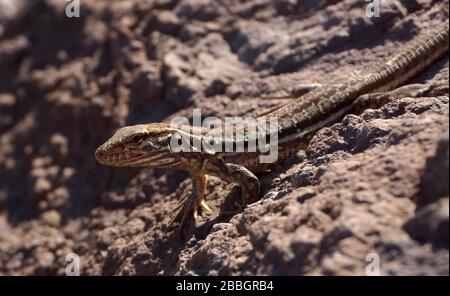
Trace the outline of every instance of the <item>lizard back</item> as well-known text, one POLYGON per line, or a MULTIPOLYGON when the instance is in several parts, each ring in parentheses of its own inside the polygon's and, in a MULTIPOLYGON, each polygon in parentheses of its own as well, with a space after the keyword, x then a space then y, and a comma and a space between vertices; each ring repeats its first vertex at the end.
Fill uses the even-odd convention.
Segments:
POLYGON ((449 22, 445 21, 437 29, 413 42, 397 55, 383 63, 374 66, 360 73, 358 77, 352 77, 340 83, 319 87, 268 114, 264 117, 277 117, 279 121, 279 131, 280 139, 291 138, 293 134, 306 135, 332 122, 334 117, 338 118, 340 109, 354 102, 357 97, 364 94, 391 90, 403 84, 422 71, 446 52, 449 47, 449 22))

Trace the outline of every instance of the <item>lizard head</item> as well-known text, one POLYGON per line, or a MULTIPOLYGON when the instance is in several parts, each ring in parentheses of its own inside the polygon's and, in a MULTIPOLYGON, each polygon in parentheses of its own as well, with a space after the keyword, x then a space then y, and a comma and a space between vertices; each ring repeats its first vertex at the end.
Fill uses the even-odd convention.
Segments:
POLYGON ((100 164, 115 166, 140 166, 163 167, 168 167, 174 165, 178 160, 170 150, 169 146, 171 137, 176 130, 172 129, 168 124, 156 123, 151 123, 125 127, 121 128, 109 139, 95 151, 95 157, 100 164))

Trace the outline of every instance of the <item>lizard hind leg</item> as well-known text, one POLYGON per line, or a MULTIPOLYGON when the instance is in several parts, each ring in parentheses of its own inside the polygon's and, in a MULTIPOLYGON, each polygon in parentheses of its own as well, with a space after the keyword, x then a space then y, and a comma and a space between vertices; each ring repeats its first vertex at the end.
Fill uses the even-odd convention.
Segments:
POLYGON ((434 83, 422 84, 412 84, 403 86, 393 90, 385 92, 375 93, 366 94, 361 96, 356 99, 352 106, 352 112, 357 112, 364 109, 372 106, 378 108, 387 103, 391 101, 396 100, 407 97, 432 97, 444 95, 449 95, 449 81, 439 81, 434 83))

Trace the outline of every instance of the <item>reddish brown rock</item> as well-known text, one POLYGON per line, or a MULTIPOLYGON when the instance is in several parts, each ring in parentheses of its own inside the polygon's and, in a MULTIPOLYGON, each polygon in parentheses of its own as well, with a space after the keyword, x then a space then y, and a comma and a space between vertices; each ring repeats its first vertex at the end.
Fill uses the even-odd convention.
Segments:
MULTIPOLYGON (((267 275, 365 275, 369 256, 379 257, 381 275, 432 275, 449 273, 448 242, 448 155, 449 97, 405 98, 359 115, 348 115, 340 122, 319 131, 306 149, 261 178, 262 190, 258 200, 236 215, 217 215, 221 211, 233 211, 240 194, 238 189, 215 178, 210 179, 206 195, 213 212, 187 228, 185 242, 167 229, 172 209, 191 191, 187 173, 143 168, 110 168, 99 165, 94 158, 94 150, 121 125, 169 120, 174 116, 192 116, 192 107, 201 108, 203 116, 258 115, 286 100, 259 100, 260 96, 283 95, 303 83, 333 83, 394 54, 419 33, 427 32, 448 17, 448 0, 396 1, 397 5, 383 4, 381 18, 366 18, 364 0, 333 1, 207 0, 120 1, 110 2, 83 0, 83 18, 78 20, 63 18, 64 2, 47 0, 32 8, 47 16, 43 19, 25 10, 21 20, 0 35, 0 274, 64 275, 66 266, 65 255, 75 252, 82 257, 81 273, 89 275, 267 275)), ((419 83, 448 79, 448 58, 444 57, 415 79, 419 83)))

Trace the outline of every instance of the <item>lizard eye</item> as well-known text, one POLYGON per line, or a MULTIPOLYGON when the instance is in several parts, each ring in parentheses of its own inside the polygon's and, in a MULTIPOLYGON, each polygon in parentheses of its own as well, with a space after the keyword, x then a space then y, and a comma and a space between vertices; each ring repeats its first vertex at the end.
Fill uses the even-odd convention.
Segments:
POLYGON ((131 138, 129 142, 134 145, 138 145, 140 144, 145 140, 146 136, 147 135, 141 134, 137 135, 136 135, 131 138))

